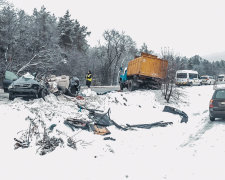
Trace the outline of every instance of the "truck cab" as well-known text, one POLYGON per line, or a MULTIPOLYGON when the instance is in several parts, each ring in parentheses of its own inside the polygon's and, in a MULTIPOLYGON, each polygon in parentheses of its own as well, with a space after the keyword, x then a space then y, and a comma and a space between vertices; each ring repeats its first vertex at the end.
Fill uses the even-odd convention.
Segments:
POLYGON ((127 87, 126 83, 127 79, 127 68, 125 68, 124 71, 124 73, 120 75, 119 81, 120 87, 120 88, 122 91, 124 87, 127 87))

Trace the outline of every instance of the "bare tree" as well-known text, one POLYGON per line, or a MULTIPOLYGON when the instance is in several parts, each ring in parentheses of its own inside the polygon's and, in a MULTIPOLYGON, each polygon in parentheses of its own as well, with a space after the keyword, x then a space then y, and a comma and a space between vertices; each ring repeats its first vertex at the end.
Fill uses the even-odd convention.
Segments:
POLYGON ((173 51, 173 50, 167 47, 165 47, 161 49, 161 53, 162 59, 168 60, 168 69, 166 78, 164 80, 162 88, 162 93, 164 97, 164 99, 168 102, 169 102, 171 97, 174 97, 174 99, 178 99, 180 95, 179 91, 176 89, 175 82, 175 76, 176 72, 179 68, 181 65, 181 63, 177 63, 180 61, 176 61, 177 58, 181 58, 180 57, 175 55, 173 51))
POLYGON ((129 49, 135 47, 135 44, 133 40, 128 36, 124 34, 124 32, 121 33, 113 29, 114 30, 108 30, 104 32, 103 36, 105 41, 104 45, 99 44, 99 49, 98 47, 99 53, 97 53, 101 56, 102 64, 102 71, 103 83, 106 84, 115 84, 117 81, 117 76, 120 66, 121 62, 129 51, 129 49))

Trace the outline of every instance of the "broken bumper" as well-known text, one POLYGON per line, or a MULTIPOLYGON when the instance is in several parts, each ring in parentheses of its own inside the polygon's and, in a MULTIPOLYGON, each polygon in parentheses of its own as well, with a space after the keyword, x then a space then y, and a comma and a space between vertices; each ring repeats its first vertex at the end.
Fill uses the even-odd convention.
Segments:
POLYGON ((36 97, 38 94, 38 90, 32 89, 9 89, 9 93, 13 93, 11 94, 15 97, 36 97))

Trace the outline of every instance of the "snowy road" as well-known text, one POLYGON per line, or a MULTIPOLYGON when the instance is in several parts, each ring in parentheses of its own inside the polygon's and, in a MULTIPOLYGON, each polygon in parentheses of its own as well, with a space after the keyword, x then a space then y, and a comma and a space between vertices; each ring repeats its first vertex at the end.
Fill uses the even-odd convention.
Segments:
MULTIPOLYGON (((68 117, 76 115, 80 117, 86 118, 86 111, 79 112, 75 107, 73 102, 67 102, 64 98, 58 101, 51 97, 46 101, 38 100, 25 102, 17 98, 14 102, 7 101, 7 95, 0 92, 0 117, 1 123, 0 130, 1 152, 0 157, 1 161, 0 168, 2 171, 0 175, 0 179, 20 179, 27 180, 52 179, 56 180, 61 179, 88 179, 92 180, 99 179, 109 179, 116 180, 125 179, 140 180, 159 179, 181 180, 217 179, 225 179, 225 168, 223 164, 225 161, 225 120, 219 120, 210 123, 208 116, 208 104, 213 92, 213 86, 201 86, 199 87, 191 87, 179 88, 182 93, 180 101, 172 101, 168 104, 162 99, 160 91, 113 92, 101 96, 97 96, 92 93, 91 97, 86 97, 85 102, 91 107, 104 110, 111 108, 111 118, 120 125, 148 123, 156 122, 161 120, 165 121, 174 122, 171 126, 148 129, 138 129, 131 131, 121 131, 114 127, 107 128, 112 132, 110 136, 117 141, 105 141, 102 136, 94 135, 90 132, 82 131, 76 135, 77 140, 83 140, 87 145, 79 144, 76 151, 68 147, 58 148, 54 151, 44 156, 38 155, 36 146, 26 149, 13 150, 14 143, 13 138, 18 135, 18 132, 29 126, 25 119, 27 117, 35 118, 40 117, 50 120, 48 125, 62 120, 68 117), (171 105, 187 113, 189 117, 188 124, 180 123, 181 117, 178 115, 162 112, 164 105, 171 105)), ((62 124, 58 124, 57 128, 69 135, 73 135, 73 132, 62 124)))

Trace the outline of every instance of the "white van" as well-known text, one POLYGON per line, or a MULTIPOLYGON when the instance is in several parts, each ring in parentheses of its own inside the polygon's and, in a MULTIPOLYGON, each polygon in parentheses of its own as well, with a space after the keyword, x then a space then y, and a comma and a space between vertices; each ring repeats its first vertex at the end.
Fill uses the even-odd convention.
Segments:
POLYGON ((197 71, 189 70, 178 70, 176 73, 176 79, 175 77, 176 83, 177 86, 186 85, 192 86, 193 85, 201 85, 201 80, 199 79, 199 75, 197 71))

